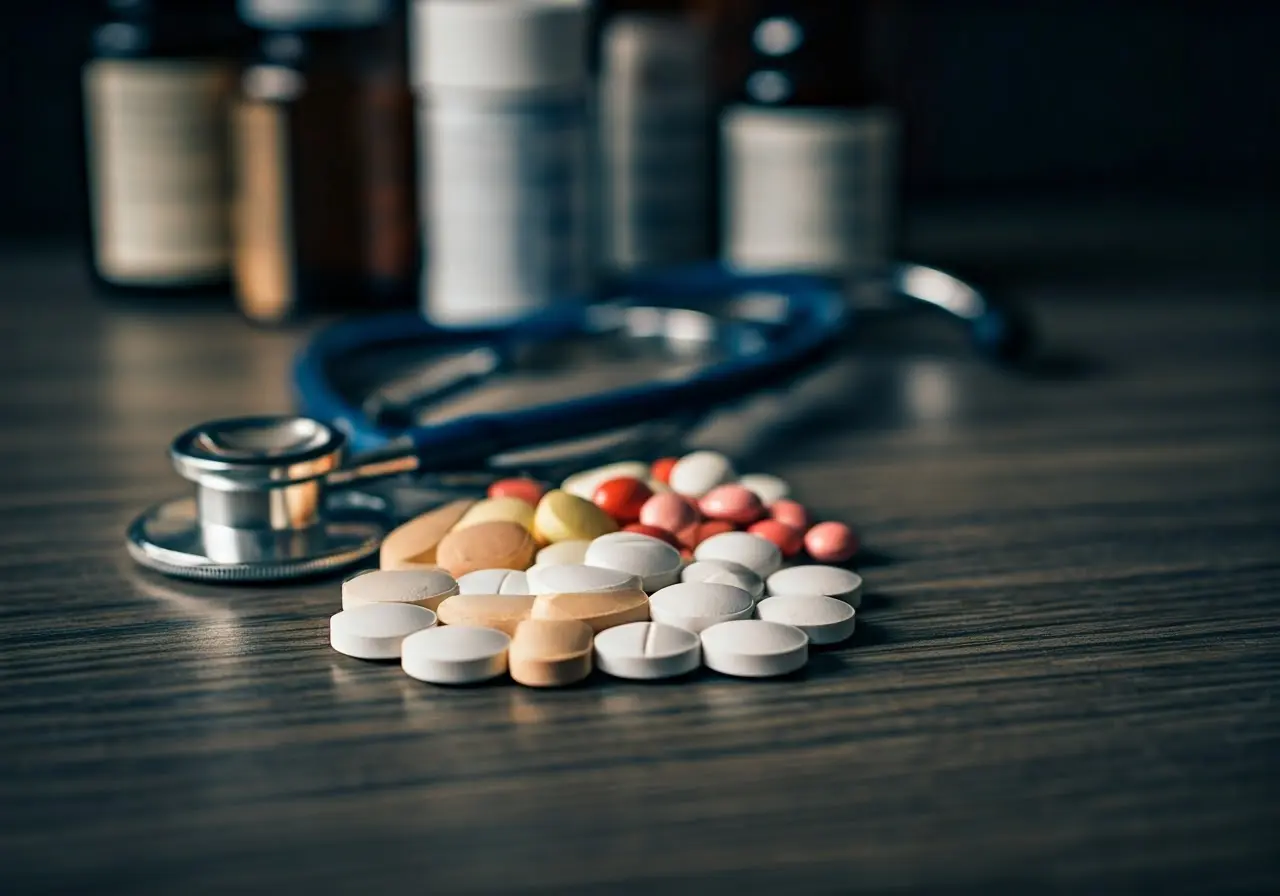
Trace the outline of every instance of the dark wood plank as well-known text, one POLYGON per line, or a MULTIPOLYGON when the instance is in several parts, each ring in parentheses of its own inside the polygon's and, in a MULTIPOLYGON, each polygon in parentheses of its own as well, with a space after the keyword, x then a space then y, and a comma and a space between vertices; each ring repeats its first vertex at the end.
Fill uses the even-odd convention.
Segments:
POLYGON ((972 259, 976 247, 1013 274, 1059 348, 1083 357, 1074 377, 1011 379, 970 359, 946 331, 924 321, 878 325, 864 346, 784 401, 767 401, 704 437, 789 478, 821 514, 854 520, 866 534, 868 597, 853 645, 821 653, 801 677, 757 684, 705 675, 687 683, 651 687, 600 680, 566 692, 540 693, 509 686, 453 691, 416 684, 392 667, 348 661, 327 649, 326 618, 337 606, 336 584, 230 590, 181 584, 133 569, 119 542, 130 516, 179 487, 163 452, 174 431, 206 417, 288 408, 285 371, 300 334, 253 331, 218 309, 116 309, 88 296, 65 250, 9 252, 0 264, 0 582, 0 891, 205 892, 420 890, 434 892, 846 892, 866 890, 1274 891, 1279 883, 1280 649, 1280 319, 1275 272, 1255 238, 1178 243, 1165 215, 1147 213, 1156 249, 1074 262, 1055 240, 1037 257, 1024 235, 1038 220, 1049 234, 1060 217, 957 230, 940 229, 920 244, 972 259))

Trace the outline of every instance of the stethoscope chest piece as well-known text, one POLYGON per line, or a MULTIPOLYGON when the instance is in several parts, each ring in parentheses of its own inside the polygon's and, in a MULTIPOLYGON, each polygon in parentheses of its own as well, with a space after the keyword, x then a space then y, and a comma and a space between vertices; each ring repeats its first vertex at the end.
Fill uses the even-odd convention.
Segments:
POLYGON ((169 451, 178 473, 195 484, 195 494, 155 505, 134 520, 126 535, 129 552, 138 563, 166 574, 197 580, 229 582, 276 581, 327 573, 358 562, 376 553, 387 524, 377 515, 350 504, 333 507, 326 499, 326 477, 341 467, 346 440, 340 432, 318 421, 302 417, 248 417, 207 423, 180 434, 169 451))

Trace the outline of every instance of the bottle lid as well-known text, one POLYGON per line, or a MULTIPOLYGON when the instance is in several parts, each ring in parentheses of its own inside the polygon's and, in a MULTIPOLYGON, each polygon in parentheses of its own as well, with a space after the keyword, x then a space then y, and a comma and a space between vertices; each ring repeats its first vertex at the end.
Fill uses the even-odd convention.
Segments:
POLYGON ((576 86, 587 81, 588 0, 416 0, 412 36, 413 74, 416 85, 429 88, 450 87, 505 91, 541 90, 576 86))
POLYGON ((242 21, 252 27, 267 30, 293 30, 366 27, 379 24, 387 18, 391 10, 390 0, 238 0, 238 12, 242 21))

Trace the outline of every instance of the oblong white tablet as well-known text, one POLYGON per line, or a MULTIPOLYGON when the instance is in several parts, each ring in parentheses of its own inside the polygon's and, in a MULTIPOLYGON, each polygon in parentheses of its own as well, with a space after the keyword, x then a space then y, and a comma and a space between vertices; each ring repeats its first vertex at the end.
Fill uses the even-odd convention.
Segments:
POLYGON ((681 628, 696 633, 722 622, 749 618, 754 610, 754 601, 745 590, 731 585, 704 583, 680 583, 661 589, 650 596, 649 603, 650 617, 652 621, 681 628))
POLYGON ((635 622, 608 629, 597 634, 594 639, 595 667, 615 677, 637 680, 653 680, 675 677, 691 671, 700 665, 701 646, 698 635, 684 629, 653 622, 635 622))
POLYGON ((824 595, 808 594, 787 594, 771 596, 757 603, 756 612, 759 619, 793 626, 804 631, 812 644, 821 645, 838 643, 850 637, 854 633, 856 610, 845 601, 824 595))
POLYGON ((672 491, 690 497, 700 497, 716 486, 731 482, 737 477, 732 464, 726 456, 718 452, 706 450, 699 450, 683 456, 673 465, 668 478, 668 483, 672 491))
POLYGON ((590 539, 576 539, 558 542, 547 546, 538 551, 535 557, 535 566, 578 565, 585 563, 586 552, 591 543, 590 539))
POLYGON ((800 565, 778 571, 767 577, 766 586, 769 594, 818 594, 840 599, 855 608, 860 606, 863 584, 863 579, 859 574, 843 568, 829 565, 800 565))
POLYGON ((691 562, 681 572, 681 581, 687 583, 697 583, 701 582, 730 585, 741 588, 746 591, 757 601, 763 597, 765 586, 764 580, 748 567, 731 561, 713 560, 691 562))
POLYGON ((528 595, 533 593, 529 590, 527 574, 522 571, 503 569, 483 569, 464 574, 457 581, 459 594, 499 594, 528 595))
POLYGON ((737 483, 757 495, 764 506, 768 507, 777 501, 790 496, 790 486, 785 480, 770 474, 745 474, 740 476, 737 483))
POLYGON ((511 639, 508 635, 495 629, 473 626, 459 625, 435 627, 419 631, 406 637, 402 643, 401 660, 403 671, 414 679, 435 684, 471 684, 489 680, 505 673, 507 669, 507 652, 511 639))
POLYGON ((581 593, 641 589, 641 580, 639 576, 622 571, 582 564, 560 565, 527 570, 528 584, 533 594, 548 593, 581 593))
POLYGON ((561 490, 590 501, 599 485, 611 479, 624 477, 645 480, 649 475, 649 464, 639 461, 623 461, 609 464, 576 473, 565 479, 561 485, 561 490))
POLYGON ((332 616, 330 622, 330 642, 334 650, 355 658, 372 660, 400 658, 402 642, 409 634, 436 626, 437 616, 432 610, 414 604, 402 603, 370 603, 344 610, 332 616))
POLYGON ((761 577, 766 578, 778 570, 782 562, 782 556, 778 547, 768 540, 748 533, 738 532, 727 532, 712 536, 698 545, 694 553, 695 561, 718 560, 734 562, 747 567, 761 577))
POLYGON ((371 603, 400 603, 415 604, 433 610, 447 597, 458 593, 458 583, 444 569, 417 569, 389 570, 368 570, 349 577, 342 584, 342 605, 344 610, 371 603))
POLYGON ((586 554, 586 565, 626 572, 640 577, 642 588, 649 593, 678 582, 683 566, 679 551, 667 542, 641 533, 618 532, 600 536, 593 540, 586 554))
POLYGON ((802 630, 790 625, 755 619, 745 619, 720 623, 701 632, 701 637, 704 665, 713 670, 730 676, 760 678, 783 675, 796 671, 806 664, 808 657, 808 637, 802 630))

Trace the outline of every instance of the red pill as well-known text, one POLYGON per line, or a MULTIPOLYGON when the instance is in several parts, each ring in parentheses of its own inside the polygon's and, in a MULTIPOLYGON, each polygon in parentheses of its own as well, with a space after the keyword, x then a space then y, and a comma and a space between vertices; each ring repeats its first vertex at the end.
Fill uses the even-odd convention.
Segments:
POLYGON ((809 514, 803 505, 793 500, 787 499, 780 499, 772 504, 769 509, 770 516, 775 520, 803 533, 809 528, 810 524, 809 514))
POLYGON ((804 536, 804 546, 811 558, 822 563, 840 563, 851 559, 859 550, 859 542, 857 536, 849 526, 838 522, 822 522, 809 529, 804 536))
POLYGON ((765 509, 760 499, 755 493, 740 485, 731 484, 714 487, 700 498, 699 507, 704 516, 711 519, 725 520, 740 525, 747 525, 756 521, 765 515, 765 509))
POLYGON ((639 522, 675 533, 680 533, 701 521, 701 516, 695 505, 683 496, 672 492, 655 494, 645 502, 639 513, 639 522))
POLYGON ((487 492, 489 498, 509 497, 521 499, 532 506, 537 505, 546 491, 545 485, 530 478, 518 477, 497 480, 490 485, 487 492))
POLYGON ((699 544, 714 535, 729 532, 736 531, 737 527, 728 521, 716 520, 702 523, 692 526, 678 533, 681 543, 690 548, 694 548, 699 544))
POLYGON ((602 482, 596 489, 593 495, 593 503, 620 523, 634 522, 639 518, 641 509, 649 499, 653 497, 653 493, 646 483, 633 477, 619 477, 602 482))
POLYGON ((659 539, 677 548, 682 547, 675 534, 657 527, 647 525, 640 523, 632 523, 623 527, 622 531, 646 535, 655 538, 659 539))
POLYGON ((651 465, 650 475, 652 479, 665 484, 669 483, 670 474, 672 469, 675 465, 679 458, 671 457, 665 457, 654 461, 651 465))
POLYGON ((765 539, 776 545, 782 553, 784 558, 792 558, 804 548, 804 533, 785 524, 775 519, 767 519, 756 522, 748 528, 747 532, 765 539))

